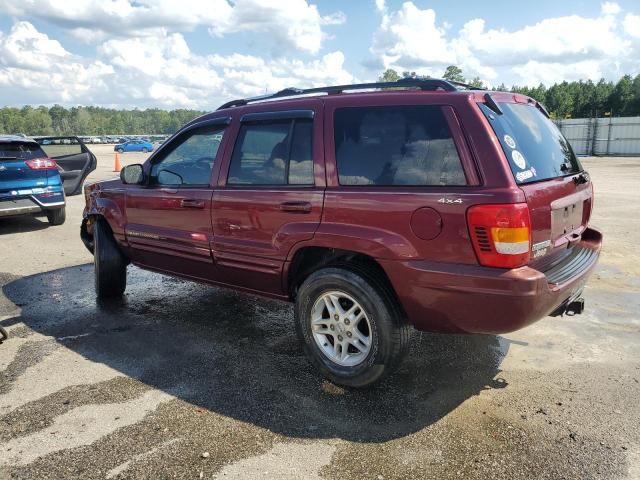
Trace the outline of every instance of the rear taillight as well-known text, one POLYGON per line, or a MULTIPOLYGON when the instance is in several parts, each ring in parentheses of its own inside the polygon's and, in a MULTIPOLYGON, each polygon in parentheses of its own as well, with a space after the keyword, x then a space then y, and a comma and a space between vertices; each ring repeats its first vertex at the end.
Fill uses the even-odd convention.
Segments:
POLYGON ((531 224, 528 206, 525 202, 517 204, 479 205, 467 209, 467 220, 474 248, 480 264, 486 266, 504 268, 515 268, 527 264, 530 259, 531 237, 531 224))
POLYGON ((57 170, 58 166, 55 160, 47 158, 37 158, 35 159, 28 160, 24 162, 30 169, 37 170, 57 170))

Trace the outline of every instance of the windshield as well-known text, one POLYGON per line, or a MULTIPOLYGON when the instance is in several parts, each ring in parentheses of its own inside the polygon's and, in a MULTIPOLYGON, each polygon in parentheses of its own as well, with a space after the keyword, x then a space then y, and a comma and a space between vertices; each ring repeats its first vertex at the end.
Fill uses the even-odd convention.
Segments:
POLYGON ((532 104, 502 103, 498 104, 503 112, 502 116, 496 113, 485 104, 479 104, 480 108, 488 119, 499 140, 506 155, 517 183, 522 184, 551 179, 581 172, 582 168, 570 145, 554 123, 532 104))
POLYGON ((46 157, 46 155, 39 146, 38 144, 29 142, 30 143, 22 142, 12 142, 10 143, 0 143, 0 159, 11 159, 30 160, 30 159, 46 157))

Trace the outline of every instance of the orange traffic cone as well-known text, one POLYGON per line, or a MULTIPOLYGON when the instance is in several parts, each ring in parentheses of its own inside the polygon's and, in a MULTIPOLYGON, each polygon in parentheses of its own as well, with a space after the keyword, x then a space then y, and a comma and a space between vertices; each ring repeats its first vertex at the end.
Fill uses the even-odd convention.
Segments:
POLYGON ((120 155, 117 151, 115 154, 114 163, 114 172, 120 172, 120 171, 122 168, 120 157, 120 155))

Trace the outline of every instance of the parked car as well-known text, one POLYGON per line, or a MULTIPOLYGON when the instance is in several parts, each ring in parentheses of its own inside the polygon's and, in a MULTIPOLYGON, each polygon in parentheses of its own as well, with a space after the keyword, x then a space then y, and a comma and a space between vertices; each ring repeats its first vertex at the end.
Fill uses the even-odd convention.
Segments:
POLYGON ((49 224, 58 225, 64 223, 66 217, 65 196, 79 193, 86 175, 96 167, 95 157, 87 151, 75 154, 85 148, 76 137, 41 138, 36 140, 13 136, 0 136, 0 217, 28 214, 46 214, 49 224), (69 143, 55 146, 56 141, 69 143))
POLYGON ((309 358, 327 378, 338 384, 359 387, 374 383, 397 366, 408 347, 410 328, 437 332, 502 333, 522 328, 547 315, 578 314, 583 310, 582 290, 599 257, 602 234, 588 225, 593 206, 593 185, 568 143, 538 102, 520 94, 482 91, 436 79, 407 79, 394 82, 284 91, 267 98, 236 100, 184 126, 143 164, 124 167, 120 179, 88 185, 80 237, 94 255, 96 292, 99 297, 118 297, 125 291, 127 264, 189 279, 212 283, 295 303, 295 328, 309 358), (345 95, 343 91, 377 89, 345 95))
POLYGON ((145 153, 154 151, 154 146, 150 142, 141 140, 129 140, 125 142, 118 144, 114 146, 114 150, 120 153, 127 152, 143 152, 145 153))

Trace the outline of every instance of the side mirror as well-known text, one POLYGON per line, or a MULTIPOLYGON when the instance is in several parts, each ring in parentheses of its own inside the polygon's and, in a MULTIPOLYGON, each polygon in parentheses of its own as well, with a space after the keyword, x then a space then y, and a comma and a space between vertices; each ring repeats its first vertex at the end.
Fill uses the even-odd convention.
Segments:
POLYGON ((132 164, 134 165, 125 166, 120 172, 120 178, 123 184, 141 184, 144 179, 143 166, 140 164, 132 164))

